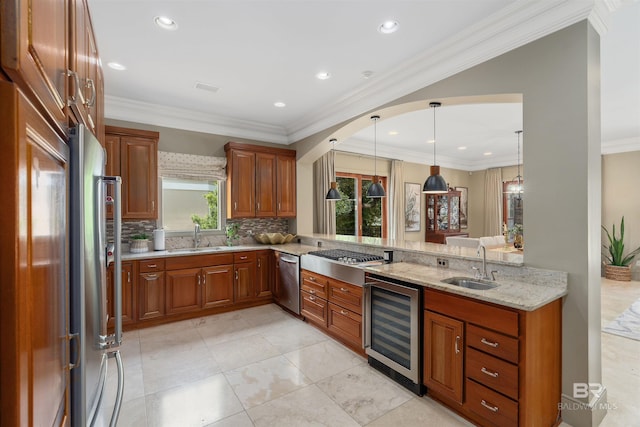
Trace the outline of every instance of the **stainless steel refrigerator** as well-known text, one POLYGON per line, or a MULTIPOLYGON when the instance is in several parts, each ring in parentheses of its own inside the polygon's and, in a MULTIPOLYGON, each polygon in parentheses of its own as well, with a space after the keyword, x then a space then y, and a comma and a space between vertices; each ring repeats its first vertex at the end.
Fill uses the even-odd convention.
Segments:
POLYGON ((71 332, 75 339, 71 349, 71 422, 73 426, 98 426, 104 424, 104 419, 109 419, 108 425, 116 426, 122 399, 124 381, 122 361, 118 349, 122 342, 121 299, 121 269, 120 242, 121 238, 120 177, 104 177, 106 152, 92 133, 82 124, 72 130, 71 147, 70 247, 71 259, 70 293, 71 305, 71 332), (103 416, 108 362, 108 358, 114 358, 118 376, 118 388, 113 412, 110 417, 103 416), (108 333, 107 292, 106 274, 107 262, 114 261, 114 301, 115 331, 112 335, 108 333), (114 245, 108 244, 106 238, 106 203, 113 204, 114 220, 114 245), (113 186, 113 196, 107 195, 106 186, 113 186))

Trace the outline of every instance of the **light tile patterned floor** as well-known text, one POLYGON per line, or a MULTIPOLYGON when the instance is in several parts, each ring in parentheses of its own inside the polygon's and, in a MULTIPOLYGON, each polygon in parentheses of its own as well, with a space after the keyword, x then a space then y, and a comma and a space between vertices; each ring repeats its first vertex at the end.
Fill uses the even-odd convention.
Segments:
MULTIPOLYGON (((411 426, 434 425, 441 427, 470 426, 467 422, 430 399, 413 395, 367 365, 366 360, 308 325, 290 316, 274 304, 239 311, 184 321, 126 333, 122 353, 126 371, 126 385, 119 426, 226 426, 233 427, 256 426, 411 426)), ((640 411, 635 398, 640 387, 640 342, 603 333, 603 382, 608 388, 609 403, 615 406, 609 413, 601 426, 608 427, 639 425, 640 411)), ((622 283, 602 280, 602 318, 604 324, 615 318, 640 296, 640 282, 622 283)), ((110 359, 107 393, 106 413, 110 413, 116 388, 115 367, 110 359)))

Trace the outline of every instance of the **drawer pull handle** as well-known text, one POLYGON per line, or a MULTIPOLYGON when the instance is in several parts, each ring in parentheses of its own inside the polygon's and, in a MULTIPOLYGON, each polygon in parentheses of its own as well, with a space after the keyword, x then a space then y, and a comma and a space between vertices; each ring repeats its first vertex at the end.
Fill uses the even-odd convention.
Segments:
POLYGON ((491 372, 484 367, 482 367, 481 370, 483 373, 494 378, 496 378, 499 376, 498 372, 491 372))
POLYGON ((158 274, 150 274, 146 276, 147 279, 152 280, 156 280, 158 276, 156 275, 158 274))
POLYGON ((242 260, 245 260, 249 257, 245 256, 240 256, 241 261, 242 260))
POLYGON ((155 264, 148 264, 147 267, 150 268, 155 268, 158 266, 155 264))
POLYGON ((350 291, 349 290, 345 288, 341 287, 340 290, 341 291, 346 293, 350 291))
POLYGON ((488 404, 487 403, 484 399, 482 400, 481 401, 481 405, 490 410, 493 412, 498 412, 499 408, 496 406, 492 406, 488 404))
POLYGON ((340 314, 344 315, 348 315, 348 312, 344 311, 346 310, 342 310, 341 309, 340 314))
POLYGON ((455 343, 455 353, 458 354, 460 353, 459 346, 460 336, 456 336, 455 343))
POLYGON ((482 343, 491 347, 496 348, 500 345, 499 344, 498 342, 491 342, 484 338, 482 338, 481 341, 482 343))
POLYGON ((314 294, 317 292, 315 290, 311 289, 309 291, 310 294, 314 294))
POLYGON ((315 277, 308 277, 308 279, 309 281, 314 282, 316 281, 315 277))
POLYGON ((315 301, 316 299, 316 297, 312 295, 309 297, 310 302, 311 301, 315 301))

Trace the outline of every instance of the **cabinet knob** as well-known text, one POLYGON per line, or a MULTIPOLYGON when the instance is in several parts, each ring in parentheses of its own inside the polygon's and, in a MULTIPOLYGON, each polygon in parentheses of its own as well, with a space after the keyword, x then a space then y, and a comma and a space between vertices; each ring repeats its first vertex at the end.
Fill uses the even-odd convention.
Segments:
POLYGON ((312 295, 309 297, 310 302, 311 301, 315 301, 316 299, 316 297, 312 295))
POLYGON ((347 293, 349 292, 349 290, 345 288, 341 287, 340 290, 341 291, 347 293))

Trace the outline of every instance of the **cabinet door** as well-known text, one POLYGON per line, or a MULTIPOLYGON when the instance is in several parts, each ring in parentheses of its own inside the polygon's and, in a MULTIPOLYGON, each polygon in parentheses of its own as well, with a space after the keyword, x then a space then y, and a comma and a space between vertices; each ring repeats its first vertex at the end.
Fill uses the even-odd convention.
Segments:
POLYGON ((276 157, 274 154, 262 153, 255 153, 256 171, 256 217, 276 217, 276 157))
POLYGON ((0 180, 3 184, 4 199, 0 227, 0 270, 2 274, 0 293, 0 334, 2 338, 2 356, 0 367, 2 406, 0 413, 0 426, 57 426, 69 424, 69 354, 68 217, 68 146, 25 99, 13 84, 0 82, 1 113, 0 118, 0 143, 3 148, 3 155, 0 159, 0 180))
POLYGON ((278 156, 277 161, 277 217, 296 217, 296 157, 278 156))
POLYGON ((273 267, 273 257, 271 251, 260 251, 257 253, 256 268, 256 283, 255 287, 256 293, 256 297, 270 297, 272 294, 273 267))
POLYGON ((255 153, 233 150, 231 152, 231 168, 230 191, 227 196, 229 201, 227 217, 231 218, 255 217, 255 153))
POLYGON ((202 268, 202 273, 204 286, 203 301, 203 308, 231 305, 233 302, 233 277, 234 279, 233 265, 220 265, 218 266, 202 268))
POLYGON ((171 271, 166 271, 166 314, 172 314, 199 310, 201 306, 203 279, 200 268, 187 269, 171 271))
POLYGON ((464 347, 463 336, 464 327, 461 321, 429 311, 425 311, 424 322, 424 365, 423 369, 424 377, 424 384, 429 388, 457 402, 462 403, 463 379, 463 351, 464 347))
POLYGON ((362 348, 363 337, 362 332, 362 316, 359 314, 332 303, 328 302, 327 323, 327 327, 339 337, 355 346, 357 348, 362 348))
POLYGON ((239 263, 234 265, 234 283, 234 303, 255 299, 255 288, 254 284, 255 280, 255 262, 247 262, 245 263, 239 263))
POLYGON ((120 170, 123 182, 122 205, 123 203, 122 215, 123 219, 157 219, 157 213, 157 141, 144 138, 122 136, 120 147, 120 170))
POLYGON ((59 132, 64 132, 67 127, 66 107, 68 80, 66 76, 69 56, 68 45, 69 24, 67 0, 52 0, 48 1, 0 1, 0 28, 2 28, 2 45, 0 49, 2 68, 12 80, 20 85, 32 101, 42 104, 55 123, 59 132))
MULTIPOLYGON (((131 262, 122 263, 122 324, 126 325, 135 323, 135 315, 134 310, 135 304, 133 288, 133 265, 131 262)), ((114 303, 115 299, 114 288, 114 269, 111 265, 107 271, 107 312, 109 317, 108 326, 109 328, 113 328, 115 324, 115 307, 114 303)))
POLYGON ((165 283, 163 271, 156 273, 143 273, 138 276, 139 302, 139 320, 158 318, 165 316, 165 283))

